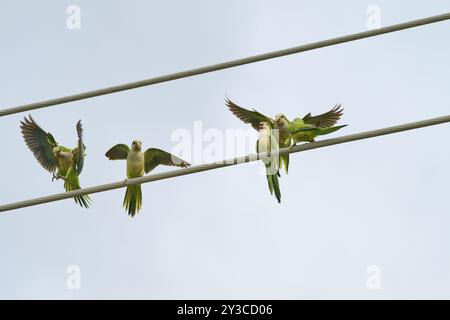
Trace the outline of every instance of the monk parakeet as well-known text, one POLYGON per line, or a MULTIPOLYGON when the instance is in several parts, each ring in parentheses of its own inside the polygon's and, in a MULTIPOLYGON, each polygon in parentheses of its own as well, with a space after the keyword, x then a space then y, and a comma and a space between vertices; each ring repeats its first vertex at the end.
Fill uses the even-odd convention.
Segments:
MULTIPOLYGON (((260 113, 254 109, 248 110, 237 105, 230 100, 226 98, 226 104, 230 111, 242 121, 251 124, 257 131, 259 127, 259 123, 264 122, 268 123, 271 128, 278 130, 279 146, 281 148, 289 147, 293 144, 302 141, 312 142, 316 136, 331 133, 343 127, 333 127, 343 114, 343 110, 340 105, 336 105, 334 108, 327 112, 313 117, 310 112, 302 118, 296 118, 293 122, 289 121, 285 115, 280 113, 273 119, 260 113), (302 124, 306 128, 300 128, 302 124)), ((280 168, 283 164, 287 175, 288 172, 289 162, 289 154, 285 154, 279 156, 280 162, 280 168)))
POLYGON ((297 118, 293 121, 288 123, 287 128, 292 138, 292 142, 295 144, 299 142, 314 142, 315 137, 321 135, 325 135, 336 131, 348 125, 344 125, 327 127, 320 127, 313 125, 305 123, 303 119, 297 118))
MULTIPOLYGON (((122 144, 117 144, 107 151, 105 155, 109 160, 127 160, 126 166, 127 178, 135 178, 140 177, 149 172, 159 165, 176 166, 185 168, 191 165, 189 163, 169 153, 159 149, 153 148, 148 148, 145 152, 141 152, 142 141, 134 140, 130 149, 128 145, 122 144)), ((142 206, 142 198, 141 185, 131 185, 127 187, 125 196, 123 201, 123 205, 131 217, 134 217, 136 213, 138 213, 142 206)))
POLYGON ((275 196, 279 204, 281 201, 281 195, 278 178, 279 164, 278 154, 279 146, 277 140, 272 133, 272 128, 270 124, 266 122, 261 122, 259 125, 259 137, 257 143, 257 153, 270 153, 270 157, 263 158, 261 159, 265 165, 266 169, 266 176, 270 192, 273 195, 275 192, 275 196))
MULTIPOLYGON (((51 133, 44 131, 34 120, 30 114, 29 119, 25 117, 20 126, 23 137, 28 147, 33 153, 38 162, 47 170, 53 174, 52 182, 55 179, 63 179, 66 192, 69 191, 80 189, 79 178, 83 168, 85 153, 85 146, 83 142, 81 119, 76 125, 78 140, 77 146, 73 149, 68 148, 58 144, 51 133)), ((88 208, 91 201, 88 195, 73 197, 76 203, 83 207, 88 208)))

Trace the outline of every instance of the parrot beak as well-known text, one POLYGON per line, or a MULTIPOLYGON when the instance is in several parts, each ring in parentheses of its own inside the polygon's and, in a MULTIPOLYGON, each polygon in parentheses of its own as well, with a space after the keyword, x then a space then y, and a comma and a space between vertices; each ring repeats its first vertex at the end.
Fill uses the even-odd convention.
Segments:
POLYGON ((142 143, 140 140, 135 140, 132 142, 132 146, 133 150, 140 151, 141 151, 141 147, 142 143))

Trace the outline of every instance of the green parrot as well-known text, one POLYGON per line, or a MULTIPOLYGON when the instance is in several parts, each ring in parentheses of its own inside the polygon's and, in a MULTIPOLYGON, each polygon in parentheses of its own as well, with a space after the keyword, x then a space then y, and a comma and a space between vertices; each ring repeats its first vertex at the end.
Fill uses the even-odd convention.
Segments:
MULTIPOLYGON (((30 114, 29 119, 25 117, 20 126, 22 134, 26 144, 40 164, 47 170, 53 174, 52 182, 55 179, 63 179, 65 190, 70 191, 80 189, 79 178, 83 168, 86 147, 83 142, 81 119, 76 125, 78 140, 77 145, 73 150, 58 144, 51 133, 48 133, 38 126, 30 114)), ((83 195, 84 196, 73 197, 76 203, 83 207, 88 208, 91 202, 89 196, 83 195)))
MULTIPOLYGON (((303 141, 312 142, 316 136, 331 133, 343 127, 344 126, 333 127, 343 114, 343 110, 339 104, 327 112, 313 117, 310 112, 302 118, 296 118, 293 122, 289 121, 285 115, 280 113, 276 115, 274 119, 264 115, 254 109, 248 110, 237 105, 227 98, 226 104, 230 111, 243 122, 251 124, 254 129, 258 130, 260 122, 267 122, 271 128, 278 130, 279 147, 284 148, 289 147, 298 142, 303 141), (305 125, 302 128, 300 124, 305 125)), ((289 160, 289 154, 279 155, 280 167, 284 165, 286 174, 288 174, 289 160)))
POLYGON ((294 145, 299 142, 314 142, 316 137, 320 135, 325 135, 336 131, 342 128, 348 126, 346 125, 335 126, 329 127, 320 127, 313 125, 305 123, 303 119, 297 118, 288 124, 287 128, 292 137, 292 141, 294 145))
POLYGON ((273 154, 273 153, 278 151, 279 147, 277 139, 273 136, 272 132, 272 128, 270 124, 266 122, 261 122, 259 125, 259 136, 256 147, 257 153, 270 152, 270 157, 264 158, 260 160, 265 164, 266 170, 266 176, 270 192, 273 195, 275 192, 275 196, 279 204, 281 201, 281 195, 278 178, 279 174, 279 159, 276 159, 280 156, 277 153, 273 154))
MULTIPOLYGON (((127 164, 126 168, 127 174, 127 179, 140 177, 149 172, 159 165, 176 166, 185 168, 190 166, 189 163, 169 153, 159 149, 153 148, 149 148, 143 153, 141 150, 142 142, 138 140, 133 140, 131 150, 127 144, 117 144, 107 151, 105 155, 109 160, 127 160, 127 164)), ((133 218, 137 212, 138 213, 142 206, 142 198, 141 185, 131 185, 127 187, 124 199, 123 204, 129 215, 133 218)))

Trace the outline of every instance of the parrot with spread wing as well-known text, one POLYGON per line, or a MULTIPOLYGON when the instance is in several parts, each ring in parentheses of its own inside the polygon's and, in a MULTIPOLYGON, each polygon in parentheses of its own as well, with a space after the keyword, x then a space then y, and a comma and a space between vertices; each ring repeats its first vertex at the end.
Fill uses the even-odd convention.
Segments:
MULTIPOLYGON (((77 146, 73 149, 65 147, 57 143, 52 134, 43 130, 34 120, 30 114, 29 119, 25 117, 20 126, 22 134, 26 144, 42 167, 53 174, 52 182, 55 178, 64 180, 64 186, 66 191, 70 191, 80 189, 79 178, 83 168, 86 147, 83 142, 82 134, 83 132, 81 120, 77 122, 76 127, 78 138, 77 146)), ((88 208, 91 202, 88 195, 73 197, 76 203, 83 207, 88 208)))
POLYGON ((335 126, 329 127, 320 127, 306 123, 303 119, 297 118, 287 124, 287 128, 292 138, 292 141, 294 145, 299 142, 314 142, 316 137, 320 135, 325 135, 336 131, 342 128, 348 126, 346 125, 335 126))
POLYGON ((279 204, 281 201, 281 195, 278 178, 279 172, 279 157, 278 153, 279 147, 277 139, 273 136, 272 132, 272 128, 270 124, 266 122, 260 122, 258 129, 259 133, 259 137, 257 143, 257 153, 268 153, 271 155, 260 160, 265 164, 266 170, 266 176, 270 192, 273 195, 275 192, 275 196, 279 204))
MULTIPOLYGON (((133 140, 131 150, 127 144, 117 144, 107 151, 105 155, 109 160, 126 160, 127 179, 140 177, 149 172, 159 165, 174 166, 185 168, 190 166, 191 164, 169 153, 159 149, 154 148, 150 148, 143 152, 141 150, 142 142, 138 140, 133 140)), ((123 205, 131 217, 133 217, 138 213, 142 206, 142 196, 141 185, 128 185, 126 191, 125 196, 123 201, 123 205)))
MULTIPOLYGON (((240 107, 227 98, 226 105, 233 114, 245 123, 251 124, 254 129, 259 130, 259 124, 263 122, 267 123, 273 129, 278 129, 279 148, 284 148, 289 147, 301 141, 309 142, 313 142, 315 137, 319 135, 329 134, 345 126, 334 126, 343 114, 343 110, 340 104, 336 106, 327 112, 313 117, 310 112, 302 118, 296 118, 293 122, 289 121, 285 115, 280 113, 275 116, 275 119, 264 115, 254 109, 250 110, 240 107)), ((288 174, 289 160, 289 154, 279 155, 280 167, 284 165, 286 174, 288 174)))

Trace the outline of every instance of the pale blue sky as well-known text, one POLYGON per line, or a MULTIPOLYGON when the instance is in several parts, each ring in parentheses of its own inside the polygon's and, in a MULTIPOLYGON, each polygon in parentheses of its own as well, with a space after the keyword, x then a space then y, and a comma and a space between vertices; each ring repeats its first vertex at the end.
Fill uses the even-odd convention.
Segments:
MULTIPOLYGON (((283 198, 280 206, 270 195, 258 165, 244 165, 143 185, 144 209, 135 219, 130 219, 122 208, 123 189, 93 195, 93 208, 84 211, 70 199, 0 214, 0 298, 314 298, 450 298, 450 205, 448 194, 450 152, 448 146, 450 125, 444 125, 292 155, 290 174, 280 180, 283 198), (366 288, 366 269, 370 264, 381 267, 382 290, 372 291, 366 288), (81 269, 81 290, 66 289, 66 267, 77 264, 81 269)), ((440 0, 420 1, 188 1, 1 1, 0 17, 0 88, 0 108, 4 108, 108 86, 366 30, 367 6, 375 4, 380 7, 383 26, 450 11, 450 2, 440 0), (66 7, 72 3, 81 7, 81 30, 66 29, 66 7)), ((124 179, 124 162, 108 162, 103 153, 114 144, 140 138, 144 148, 152 146, 170 150, 175 144, 170 138, 175 129, 192 129, 195 121, 202 121, 204 128, 248 129, 224 107, 225 93, 239 103, 271 115, 283 110, 290 117, 323 112, 340 101, 346 109, 342 122, 350 125, 334 136, 450 114, 449 21, 191 78, 35 111, 31 115, 62 144, 74 145, 76 120, 83 119, 88 156, 81 179, 83 187, 124 179)), ((62 185, 41 168, 24 143, 18 127, 24 113, 0 118, 2 145, 0 204, 62 192, 62 185)))

